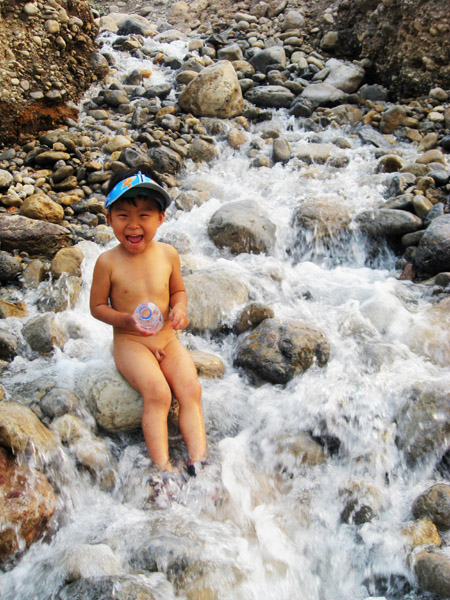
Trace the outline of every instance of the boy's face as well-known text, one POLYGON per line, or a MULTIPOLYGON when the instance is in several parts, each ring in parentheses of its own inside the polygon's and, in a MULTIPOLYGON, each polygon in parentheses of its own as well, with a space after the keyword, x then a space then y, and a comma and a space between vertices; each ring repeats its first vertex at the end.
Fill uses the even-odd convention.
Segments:
POLYGON ((157 201, 147 196, 138 196, 129 201, 125 200, 119 200, 112 205, 110 210, 107 214, 107 219, 113 230, 115 236, 125 250, 134 254, 137 254, 147 249, 155 236, 158 228, 163 222, 165 217, 165 213, 159 210, 159 205, 157 201))

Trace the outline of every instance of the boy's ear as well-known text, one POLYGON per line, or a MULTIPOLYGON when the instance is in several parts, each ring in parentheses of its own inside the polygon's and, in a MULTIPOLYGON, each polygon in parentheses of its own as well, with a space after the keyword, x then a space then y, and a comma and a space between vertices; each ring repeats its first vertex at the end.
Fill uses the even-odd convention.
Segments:
POLYGON ((161 211, 160 213, 159 211, 159 225, 162 225, 163 221, 164 223, 165 217, 165 211, 161 211))
POLYGON ((106 213, 106 219, 109 225, 111 225, 111 214, 108 210, 106 213))

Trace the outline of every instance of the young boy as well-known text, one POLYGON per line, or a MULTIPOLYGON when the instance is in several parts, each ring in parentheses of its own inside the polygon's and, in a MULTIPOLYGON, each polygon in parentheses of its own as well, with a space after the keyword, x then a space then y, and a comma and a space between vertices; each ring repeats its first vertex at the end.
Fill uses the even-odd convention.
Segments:
POLYGON ((158 228, 164 221, 166 209, 172 200, 150 168, 143 166, 117 173, 110 181, 105 205, 107 217, 119 244, 99 256, 94 269, 90 300, 91 314, 96 318, 113 326, 114 340, 114 360, 119 371, 142 396, 144 401, 142 428, 151 459, 164 471, 173 471, 169 456, 167 420, 173 391, 179 403, 179 426, 189 452, 188 473, 195 475, 194 462, 206 458, 206 437, 201 404, 201 388, 193 362, 189 354, 179 341, 175 332, 188 326, 187 297, 182 277, 178 253, 172 246, 153 240, 158 228), (164 319, 163 328, 157 333, 150 333, 134 322, 133 313, 138 304, 151 301, 158 306, 164 319))

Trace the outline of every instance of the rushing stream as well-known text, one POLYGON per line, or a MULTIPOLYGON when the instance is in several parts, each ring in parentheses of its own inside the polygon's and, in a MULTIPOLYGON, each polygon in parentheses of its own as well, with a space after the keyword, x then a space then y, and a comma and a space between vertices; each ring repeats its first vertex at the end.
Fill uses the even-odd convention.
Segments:
MULTIPOLYGON (((182 335, 191 348, 219 355, 227 367, 223 379, 201 379, 210 462, 196 479, 189 480, 174 498, 163 505, 147 503, 146 484, 149 462, 140 432, 105 439, 117 462, 116 485, 107 492, 76 467, 74 459, 63 449, 51 478, 60 495, 54 535, 33 545, 15 566, 0 576, 1 600, 45 600, 55 597, 67 574, 67 556, 78 556, 84 575, 103 575, 100 563, 83 556, 82 544, 98 545, 113 553, 123 573, 146 573, 143 564, 148 547, 156 548, 158 573, 146 574, 156 598, 243 600, 355 600, 383 596, 387 598, 427 598, 409 590, 413 577, 407 565, 407 547, 399 530, 410 519, 413 499, 437 479, 433 464, 408 469, 395 443, 395 420, 405 400, 405 390, 416 383, 450 387, 450 370, 439 362, 438 350, 421 342, 424 332, 438 326, 429 321, 430 300, 425 286, 398 280, 394 257, 386 247, 368 267, 365 245, 356 230, 351 238, 327 251, 313 241, 292 253, 295 233, 291 225, 293 210, 302 201, 336 199, 351 216, 385 203, 384 190, 390 175, 376 175, 377 151, 343 129, 329 127, 319 134, 306 131, 282 109, 269 121, 250 126, 249 139, 260 139, 265 130, 278 129, 289 142, 294 156, 298 147, 310 141, 329 142, 339 137, 347 138, 349 165, 339 169, 321 165, 308 166, 293 159, 285 167, 253 168, 247 155, 250 142, 237 152, 220 139, 217 143, 218 158, 211 163, 188 163, 183 185, 188 188, 200 182, 211 190, 210 200, 186 213, 170 207, 159 237, 175 232, 186 234, 191 240, 189 267, 226 270, 248 285, 253 299, 273 308, 277 318, 299 319, 322 330, 330 345, 330 360, 324 368, 315 366, 285 385, 254 385, 233 364, 238 337, 232 333, 215 336, 182 335), (225 202, 255 199, 278 229, 272 255, 232 255, 216 248, 206 233, 210 217, 225 202), (316 464, 304 464, 295 444, 306 432, 340 441, 339 450, 316 464), (349 487, 368 495, 377 506, 376 516, 360 526, 342 519, 349 487)), ((104 247, 82 241, 84 289, 76 307, 59 315, 63 323, 79 334, 51 358, 15 359, 5 379, 5 389, 45 374, 55 377, 65 388, 84 386, 81 375, 87 364, 111 364, 112 329, 92 318, 87 307, 93 263, 104 247)), ((414 145, 395 146, 406 161, 416 159, 414 145)), ((117 63, 128 72, 139 63, 119 54, 117 63)), ((152 65, 154 82, 166 76, 152 65)), ((183 55, 185 50, 178 41, 171 52, 183 55)), ((13 328, 20 328, 18 320, 11 319, 13 328)), ((176 434, 170 444, 182 443, 176 434)))

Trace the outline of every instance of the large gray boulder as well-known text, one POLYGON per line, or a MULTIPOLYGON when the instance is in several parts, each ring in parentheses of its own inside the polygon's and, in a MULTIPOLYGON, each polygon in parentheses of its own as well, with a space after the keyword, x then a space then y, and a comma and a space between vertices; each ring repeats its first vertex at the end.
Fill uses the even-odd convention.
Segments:
POLYGON ((235 361, 236 365, 243 368, 256 377, 275 384, 280 383, 285 384, 296 375, 302 373, 316 363, 320 366, 324 366, 327 362, 329 357, 329 345, 322 332, 317 329, 299 321, 282 321, 275 319, 266 319, 259 324, 252 333, 245 338, 239 346, 235 361))
POLYGON ((185 275, 184 280, 189 298, 188 315, 190 322, 188 330, 198 333, 211 332, 218 332, 223 329, 232 326, 234 319, 234 315, 248 300, 248 287, 234 275, 223 270, 216 270, 210 269, 185 275))
POLYGON ((51 257, 61 248, 72 245, 72 235, 68 229, 57 224, 38 220, 18 215, 3 215, 0 215, 0 244, 2 249, 8 251, 17 250, 26 252, 31 256, 43 256, 51 257))
POLYGON ((408 394, 407 400, 402 410, 396 418, 397 426, 397 434, 396 443, 398 447, 404 454, 409 465, 414 465, 419 462, 434 461, 438 460, 444 455, 448 448, 448 437, 450 433, 450 424, 448 418, 450 407, 450 400, 447 390, 434 387, 430 388, 425 385, 416 385, 408 394))
POLYGON ((434 274, 450 271, 450 213, 434 218, 420 240, 415 257, 415 263, 417 268, 421 271, 430 274, 434 274))
POLYGON ((242 114, 244 106, 241 88, 235 71, 230 61, 220 61, 205 68, 199 75, 188 84, 178 98, 179 105, 185 112, 189 112, 198 117, 207 117, 230 118, 242 114))
POLYGON ((208 234, 216 246, 220 248, 229 248, 233 254, 246 253, 244 252, 257 254, 270 252, 274 243, 276 227, 263 212, 256 201, 250 200, 244 200, 227 204, 218 209, 211 218, 208 228, 208 234))
POLYGON ((80 379, 78 394, 84 396, 91 413, 100 427, 111 434, 123 431, 131 431, 141 427, 143 404, 142 396, 133 388, 127 382, 117 370, 111 361, 111 365, 94 365, 87 368, 80 379))

